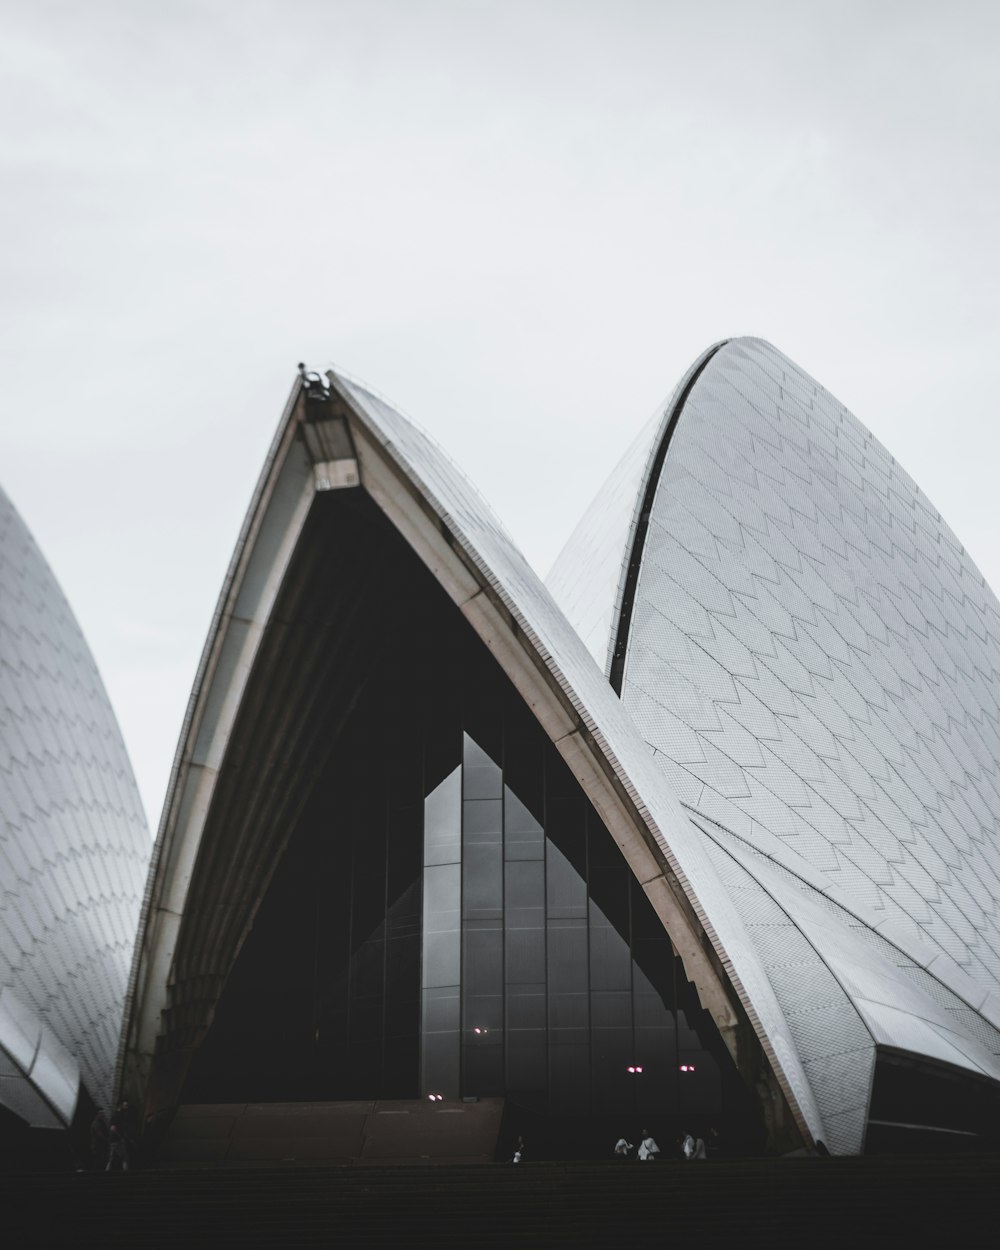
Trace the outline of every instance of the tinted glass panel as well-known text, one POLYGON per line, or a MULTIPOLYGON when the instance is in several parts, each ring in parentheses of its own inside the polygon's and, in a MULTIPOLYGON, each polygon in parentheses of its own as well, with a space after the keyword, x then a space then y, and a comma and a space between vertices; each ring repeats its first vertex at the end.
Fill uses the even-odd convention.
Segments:
POLYGON ((462 814, 460 801, 461 787, 461 769, 457 768, 426 797, 424 804, 424 863, 429 864, 455 863, 460 859, 462 814))
MULTIPOLYGON (((501 1093, 541 1112, 632 1114, 714 1114, 733 1069, 647 899, 573 775, 463 617, 362 493, 332 492, 320 503, 332 520, 314 575, 297 583, 307 602, 280 606, 281 619, 308 621, 302 644, 331 650, 328 665, 317 669, 315 710, 301 740, 314 744, 296 765, 303 792, 295 796, 299 816, 218 1007, 207 1041, 192 1070, 187 1096, 205 1102, 501 1093)), ((272 662, 290 664, 298 650, 277 647, 272 662)))
POLYGON ((502 778, 501 769, 467 732, 463 740, 463 760, 465 772, 463 792, 465 800, 477 800, 500 799, 502 794, 502 778))

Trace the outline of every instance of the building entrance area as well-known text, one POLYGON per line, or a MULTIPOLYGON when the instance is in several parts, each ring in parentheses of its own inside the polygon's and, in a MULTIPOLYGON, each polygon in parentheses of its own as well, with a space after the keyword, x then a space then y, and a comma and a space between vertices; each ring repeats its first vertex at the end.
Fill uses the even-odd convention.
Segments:
POLYGON ((354 535, 377 537, 380 561, 391 568, 393 607, 356 624, 366 635, 352 703, 298 801, 299 813, 217 1005, 212 1024, 189 1069, 183 1102, 201 1104, 396 1099, 438 1102, 499 1098, 534 1120, 595 1118, 634 1133, 654 1119, 669 1132, 727 1122, 743 1137, 757 1132, 750 1098, 647 898, 575 778, 502 670, 450 600, 369 501, 355 496, 350 505, 367 513, 354 535))

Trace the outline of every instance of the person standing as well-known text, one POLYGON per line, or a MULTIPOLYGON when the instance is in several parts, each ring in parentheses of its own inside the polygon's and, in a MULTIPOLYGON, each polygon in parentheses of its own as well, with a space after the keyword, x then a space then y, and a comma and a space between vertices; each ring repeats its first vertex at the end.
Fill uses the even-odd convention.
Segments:
MULTIPOLYGON (((109 1139, 109 1155, 113 1153, 117 1162, 121 1163, 123 1170, 127 1171, 132 1155, 136 1148, 134 1128, 129 1103, 123 1098, 118 1104, 110 1120, 109 1139)), ((109 1167, 105 1170, 110 1170, 111 1157, 109 1157, 109 1167)))
POLYGON ((108 1160, 109 1140, 109 1126, 103 1108, 99 1108, 95 1117, 90 1126, 89 1137, 89 1146, 93 1170, 100 1171, 105 1169, 108 1160))
POLYGON ((109 1130, 109 1141, 108 1160, 104 1171, 109 1172, 116 1169, 127 1173, 129 1168, 128 1149, 126 1140, 113 1123, 109 1130))
POLYGON ((117 1128, 120 1134, 131 1142, 135 1137, 131 1110, 127 1099, 123 1099, 118 1103, 110 1121, 110 1125, 117 1128))

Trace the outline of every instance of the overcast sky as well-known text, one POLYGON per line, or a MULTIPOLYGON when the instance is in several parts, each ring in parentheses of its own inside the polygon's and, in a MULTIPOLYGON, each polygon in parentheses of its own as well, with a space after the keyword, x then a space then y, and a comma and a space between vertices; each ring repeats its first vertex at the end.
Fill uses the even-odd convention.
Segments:
POLYGON ((119 717, 152 827, 157 823, 187 696, 238 528, 300 358, 316 369, 332 364, 367 382, 428 429, 479 486, 542 575, 607 471, 692 359, 713 340, 742 333, 765 336, 841 399, 885 443, 942 512, 995 588, 999 585, 997 384, 1000 275, 1000 4, 882 0, 695 4, 683 0, 0 0, 0 479, 42 546, 88 637, 119 717))

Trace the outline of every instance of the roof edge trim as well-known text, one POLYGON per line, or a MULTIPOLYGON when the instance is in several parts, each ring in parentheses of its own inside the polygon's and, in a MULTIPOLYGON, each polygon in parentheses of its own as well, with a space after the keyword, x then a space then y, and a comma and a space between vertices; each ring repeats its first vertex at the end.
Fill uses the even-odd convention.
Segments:
POLYGON ((295 378, 247 509, 208 629, 184 715, 149 864, 123 1009, 113 1087, 118 1092, 124 1080, 126 1060, 138 1021, 134 1019, 136 999, 151 974, 153 960, 146 944, 153 911, 159 908, 163 888, 164 852, 172 846, 171 834, 178 821, 183 796, 180 778, 187 769, 205 715, 207 695, 227 638, 232 611, 241 590, 245 567, 253 552, 256 536, 263 522, 288 446, 295 434, 294 415, 303 392, 302 378, 295 378))

